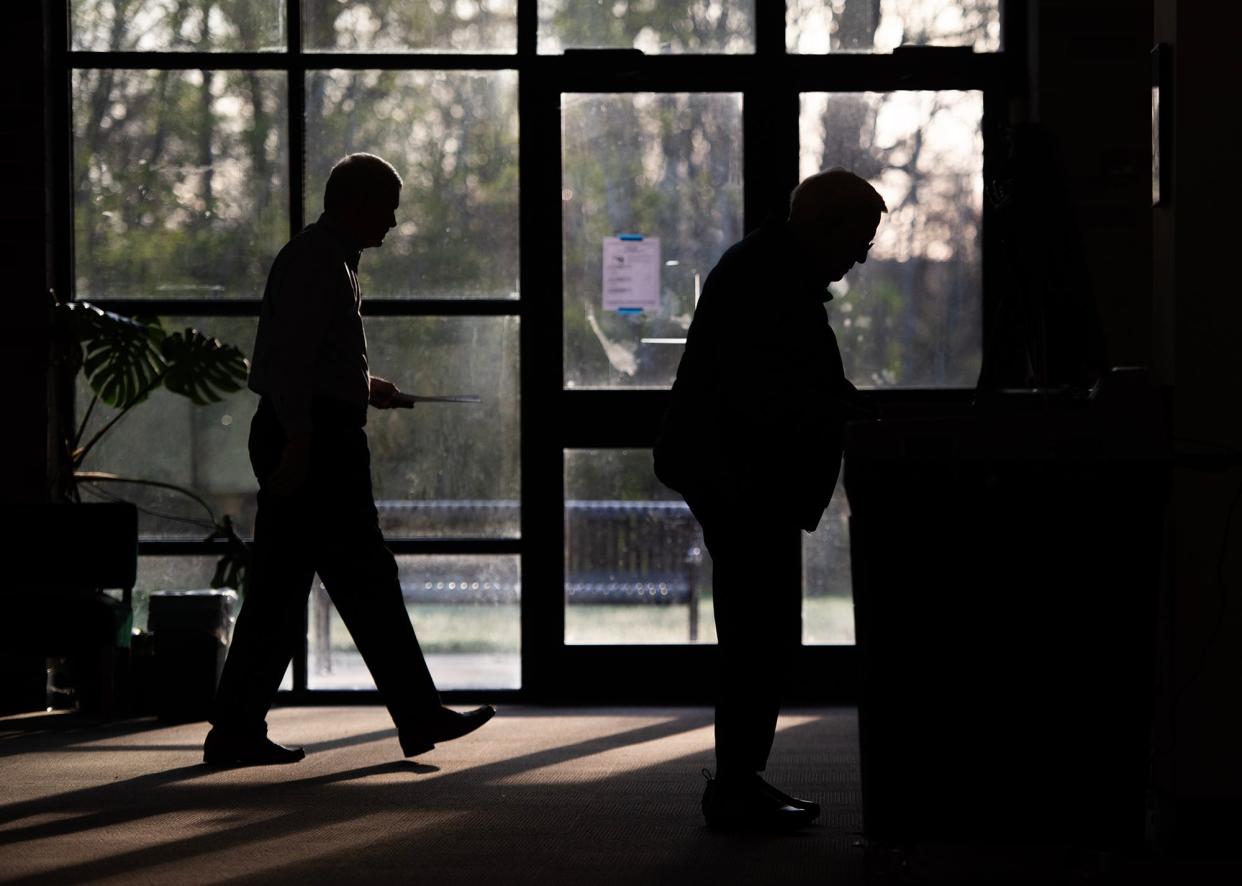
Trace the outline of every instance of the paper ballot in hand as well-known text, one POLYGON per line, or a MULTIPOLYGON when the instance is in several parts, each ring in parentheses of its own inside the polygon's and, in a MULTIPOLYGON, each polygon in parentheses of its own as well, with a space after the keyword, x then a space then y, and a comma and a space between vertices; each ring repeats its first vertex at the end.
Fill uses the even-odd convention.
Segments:
POLYGON ((416 395, 402 392, 394 395, 391 402, 394 407, 412 408, 416 403, 423 402, 458 403, 481 403, 481 398, 477 395, 470 394, 462 395, 416 395))

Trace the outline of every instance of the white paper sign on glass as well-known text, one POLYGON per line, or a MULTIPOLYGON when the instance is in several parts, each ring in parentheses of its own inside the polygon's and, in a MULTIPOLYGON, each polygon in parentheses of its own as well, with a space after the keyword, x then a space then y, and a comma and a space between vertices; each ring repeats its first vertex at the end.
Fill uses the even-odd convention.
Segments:
POLYGON ((624 314, 633 314, 658 311, 660 304, 660 238, 630 234, 603 239, 603 268, 602 275, 603 309, 624 314))

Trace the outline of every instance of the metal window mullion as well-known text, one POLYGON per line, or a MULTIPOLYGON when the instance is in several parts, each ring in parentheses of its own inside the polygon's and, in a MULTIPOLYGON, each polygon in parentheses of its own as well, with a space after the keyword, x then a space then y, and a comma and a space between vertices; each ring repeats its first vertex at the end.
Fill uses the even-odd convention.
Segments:
POLYGON ((518 156, 519 215, 518 228, 519 252, 519 294, 521 309, 519 324, 519 534, 521 541, 519 552, 519 576, 526 588, 519 601, 519 680, 523 693, 529 693, 533 686, 538 687, 539 657, 537 617, 530 603, 531 576, 539 570, 531 568, 535 556, 531 542, 533 525, 529 506, 530 492, 535 477, 533 436, 529 431, 540 394, 534 383, 538 377, 526 355, 536 353, 533 347, 537 340, 531 315, 533 301, 529 296, 535 285, 535 265, 528 253, 530 237, 536 229, 531 208, 536 178, 533 155, 527 143, 534 120, 527 118, 533 103, 533 62, 537 47, 537 0, 517 0, 518 120, 519 129, 518 156))
POLYGON ((285 58, 285 70, 287 78, 287 139, 289 163, 288 174, 290 239, 305 227, 304 190, 305 186, 305 79, 301 62, 302 44, 301 21, 301 0, 286 0, 286 33, 288 53, 285 58))
POLYGON ((994 350, 997 344, 988 333, 993 330, 999 300, 1003 297, 999 264, 1002 254, 991 206, 991 190, 988 185, 995 179, 1001 159, 997 153, 1007 148, 1008 98, 997 82, 983 86, 983 104, 981 124, 983 139, 982 176, 984 183, 979 235, 981 256, 980 278, 981 294, 981 373, 985 367, 991 368, 991 364, 997 355, 994 350))
POLYGON ((537 56, 537 37, 538 23, 537 0, 517 0, 516 14, 517 18, 517 54, 520 60, 529 61, 537 56))
MULTIPOLYGON (((45 3, 43 8, 48 54, 45 64, 47 75, 44 98, 48 117, 44 125, 51 179, 48 185, 51 203, 48 207, 51 229, 50 283, 58 300, 67 301, 75 297, 75 245, 73 233, 73 102, 72 71, 66 60, 69 43, 69 4, 45 3)), ((76 407, 78 383, 76 374, 67 380, 59 369, 52 365, 50 389, 53 399, 43 417, 59 436, 63 428, 74 428, 78 417, 76 407)), ((25 293, 18 297, 47 299, 48 292, 25 293)), ((53 493, 58 494, 64 489, 55 489, 53 493)), ((50 465, 46 477, 51 478, 50 465)))
POLYGON ((90 303, 98 308, 127 316, 157 316, 161 317, 194 316, 258 316, 261 303, 258 298, 236 299, 183 299, 153 298, 149 299, 93 299, 90 303))
MULTIPOLYGON (((479 317, 518 316, 521 312, 520 301, 507 298, 462 298, 442 299, 420 298, 375 298, 363 301, 362 312, 365 317, 424 317, 428 316, 479 317)), ((137 299, 101 299, 90 302, 101 309, 128 315, 163 316, 258 316, 261 308, 261 298, 199 299, 141 298, 137 299)))
POLYGON ((748 89, 770 90, 775 84, 792 80, 802 92, 835 89, 850 91, 891 91, 900 89, 967 88, 984 80, 1007 63, 999 54, 979 54, 934 47, 895 54, 814 56, 779 54, 751 55, 647 56, 601 50, 596 53, 565 56, 541 56, 523 65, 562 92, 716 92, 748 89))
POLYGON ((72 67, 68 62, 70 34, 69 10, 67 4, 45 3, 44 14, 50 60, 48 68, 49 78, 46 90, 49 118, 46 129, 51 153, 51 204, 53 255, 52 282, 59 299, 68 300, 74 297, 75 265, 73 227, 73 160, 72 67))
MULTIPOLYGON (((301 0, 286 0, 286 35, 288 53, 285 57, 287 100, 287 134, 289 206, 289 235, 291 240, 304 226, 305 122, 305 77, 300 66, 302 46, 301 15, 301 0)), ((292 689, 295 694, 302 695, 308 691, 309 652, 309 625, 308 606, 303 606, 300 613, 301 626, 297 649, 292 661, 292 689)))
MULTIPOLYGON (((193 70, 276 70, 296 66, 303 69, 400 70, 484 70, 511 69, 518 65, 514 54, 369 53, 309 52, 300 49, 284 52, 142 51, 69 51, 68 58, 71 67, 84 69, 193 70)), ((296 12, 290 3, 291 19, 296 12)))
POLYGON ((467 298, 445 299, 407 298, 392 299, 374 298, 369 301, 364 300, 362 310, 364 317, 461 316, 520 316, 522 312, 521 299, 503 298, 467 298))
MULTIPOLYGON (((544 66, 532 64, 533 38, 527 33, 519 83, 519 219, 521 298, 521 507, 522 569, 521 638, 522 686, 538 699, 554 689, 564 634, 561 549, 563 477, 561 467, 558 408, 562 374, 560 143, 559 95, 544 66)), ((527 13, 528 28, 534 23, 527 13)))
MULTIPOLYGON (((515 538, 467 537, 422 538, 418 537, 391 537, 385 539, 385 544, 397 555, 462 555, 485 556, 511 556, 519 553, 520 540, 515 538)), ((148 538, 140 540, 138 551, 141 556, 207 556, 222 555, 230 549, 226 542, 170 538, 148 538)), ((254 539, 243 539, 249 543, 254 539)))
POLYGON ((786 54, 785 26, 785 3, 761 2, 756 0, 755 19, 755 55, 764 60, 778 60, 786 54))

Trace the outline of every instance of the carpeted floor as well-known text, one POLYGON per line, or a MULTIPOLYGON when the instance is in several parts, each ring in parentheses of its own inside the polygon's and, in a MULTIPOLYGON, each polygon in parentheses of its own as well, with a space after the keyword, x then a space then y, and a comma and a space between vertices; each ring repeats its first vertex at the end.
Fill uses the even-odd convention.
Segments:
POLYGON ((148 720, 93 725, 62 714, 0 719, 0 881, 27 883, 413 883, 578 884, 623 883, 1026 884, 1235 883, 1236 870, 1167 869, 1144 862, 1074 856, 1061 847, 969 851, 963 847, 862 847, 856 713, 849 709, 794 710, 783 716, 768 776, 776 784, 824 804, 821 822, 799 834, 781 837, 724 837, 706 831, 699 812, 703 767, 712 765, 711 711, 704 709, 548 709, 509 707, 477 734, 442 746, 416 761, 401 759, 393 728, 381 707, 278 709, 269 719, 274 739, 307 746, 308 758, 292 766, 218 770, 200 764, 204 723, 167 726, 148 720))
POLYGON ((200 764, 204 723, 164 727, 152 720, 76 727, 63 716, 0 720, 0 877, 26 883, 132 882, 199 883, 238 881, 277 883, 419 882, 519 883, 859 881, 863 855, 851 846, 860 827, 855 715, 850 711, 793 712, 782 720, 771 780, 825 802, 824 822, 802 835, 776 840, 718 838, 705 830, 698 811, 703 767, 712 765, 711 711, 705 709, 581 710, 504 709, 481 731, 414 760, 402 760, 391 723, 381 707, 278 709, 271 715, 271 735, 281 742, 306 745, 308 759, 293 766, 214 770, 200 764))

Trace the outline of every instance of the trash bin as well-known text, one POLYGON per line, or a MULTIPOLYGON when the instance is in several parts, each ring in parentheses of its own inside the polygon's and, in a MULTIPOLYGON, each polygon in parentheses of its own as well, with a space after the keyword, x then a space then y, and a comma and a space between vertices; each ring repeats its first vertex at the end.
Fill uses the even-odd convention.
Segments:
POLYGON ((154 639, 155 691, 155 709, 159 719, 176 722, 203 720, 209 716, 212 702, 228 649, 237 597, 233 590, 211 590, 159 591, 150 593, 148 627, 154 639))
POLYGON ((1169 473, 1164 448, 1136 417, 1128 424, 1096 405, 1076 411, 1002 415, 985 413, 934 420, 916 419, 851 426, 846 447, 845 482, 851 508, 851 547, 862 692, 859 708, 864 832, 871 841, 1062 842, 1101 848, 1134 847, 1144 839, 1159 551, 1169 473))

